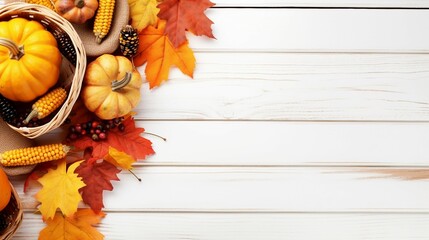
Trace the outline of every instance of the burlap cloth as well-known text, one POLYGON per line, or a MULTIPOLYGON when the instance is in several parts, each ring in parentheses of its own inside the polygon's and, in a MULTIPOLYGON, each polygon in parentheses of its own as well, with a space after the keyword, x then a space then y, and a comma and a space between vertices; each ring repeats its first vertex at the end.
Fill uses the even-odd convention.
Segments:
MULTIPOLYGON (((33 146, 33 141, 23 136, 9 127, 4 121, 0 119, 0 153, 9 150, 13 149, 33 146)), ((7 175, 12 176, 20 175, 25 174, 30 172, 34 169, 35 165, 19 167, 4 167, 0 165, 3 168, 7 175)))
POLYGON ((82 41, 84 45, 87 56, 92 57, 97 57, 103 54, 108 53, 112 53, 118 48, 119 44, 119 35, 122 28, 123 27, 128 24, 129 18, 129 9, 128 0, 116 0, 114 14, 112 21, 111 27, 109 33, 103 40, 100 44, 97 43, 95 36, 93 32, 93 20, 90 20, 83 24, 73 24, 75 29, 82 41))
MULTIPOLYGON (((97 43, 93 31, 93 24, 94 18, 90 20, 83 24, 72 24, 82 41, 84 45, 87 57, 97 57, 103 54, 108 53, 112 53, 118 49, 119 43, 119 37, 120 31, 124 26, 128 24, 129 20, 129 9, 128 0, 116 0, 114 14, 112 21, 111 27, 109 33, 103 40, 100 44, 97 43)), ((25 2, 25 0, 5 0, 5 3, 18 2, 25 2)))

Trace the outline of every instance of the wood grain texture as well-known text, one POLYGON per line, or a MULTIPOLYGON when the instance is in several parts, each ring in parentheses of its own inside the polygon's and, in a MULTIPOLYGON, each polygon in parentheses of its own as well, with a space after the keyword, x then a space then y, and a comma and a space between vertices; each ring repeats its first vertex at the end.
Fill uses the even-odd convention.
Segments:
POLYGON ((215 2, 217 7, 329 7, 349 7, 372 8, 429 8, 429 1, 425 0, 215 0, 212 2, 215 2))
MULTIPOLYGON (((429 121, 429 56, 416 54, 303 54, 257 53, 197 53, 197 69, 193 80, 184 75, 176 69, 171 71, 170 80, 158 89, 149 90, 146 84, 142 89, 142 99, 136 111, 138 119, 246 120, 270 120, 317 121, 321 120, 332 121, 429 121)), ((145 72, 142 66, 139 71, 145 72)))
MULTIPOLYGON (((364 168, 357 168, 307 167, 303 168, 289 167, 285 168, 277 167, 263 167, 257 168, 247 167, 150 167, 137 166, 133 170, 143 181, 139 182, 130 173, 124 172, 120 174, 121 182, 114 182, 115 191, 104 193, 106 210, 112 211, 193 212, 303 212, 311 213, 318 212, 384 212, 429 213, 429 192, 422 190, 429 187, 429 181, 404 181, 387 178, 382 178, 377 174, 366 173, 364 168)), ((31 209, 36 206, 33 196, 37 191, 34 187, 27 195, 20 192, 22 188, 22 182, 14 182, 27 209, 31 209)))
POLYGON ((200 37, 190 37, 190 47, 196 51, 249 52, 380 52, 423 53, 429 52, 429 17, 428 10, 396 10, 352 9, 282 9, 278 8, 270 9, 219 9, 215 8, 207 11, 207 15, 214 21, 213 30, 217 40, 200 37))
MULTIPOLYGON (((319 214, 260 214, 196 213, 192 214, 184 213, 160 213, 128 212, 124 213, 108 212, 106 218, 102 220, 99 228, 108 240, 139 239, 162 240, 168 239, 229 240, 243 239, 256 240, 275 240, 286 239, 303 240, 314 239, 315 235, 320 240, 345 239, 352 240, 371 239, 408 240, 429 239, 429 216, 420 214, 331 214, 327 213, 319 214)), ((40 219, 40 215, 36 215, 26 212, 23 224, 13 240, 22 240, 35 239, 39 230, 44 227, 40 219)))
POLYGON ((426 144, 429 140, 429 125, 412 123, 314 123, 274 122, 156 122, 137 122, 140 126, 145 127, 148 131, 158 133, 168 138, 167 142, 148 136, 154 143, 156 154, 148 159, 147 164, 160 165, 201 165, 244 166, 248 165, 261 166, 313 166, 317 165, 326 166, 425 166, 429 164, 429 150, 426 144))

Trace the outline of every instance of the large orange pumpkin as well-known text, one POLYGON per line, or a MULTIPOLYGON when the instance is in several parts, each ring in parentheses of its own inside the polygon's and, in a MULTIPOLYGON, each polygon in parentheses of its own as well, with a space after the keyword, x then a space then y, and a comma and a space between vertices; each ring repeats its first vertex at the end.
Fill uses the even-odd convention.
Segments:
POLYGON ((96 59, 87 66, 83 84, 84 84, 81 95, 84 103, 86 107, 97 115, 100 119, 111 119, 123 116, 129 113, 138 103, 140 99, 140 88, 142 83, 142 79, 140 74, 133 66, 130 60, 122 56, 115 56, 108 54, 104 54, 96 59))
POLYGON ((12 191, 10 183, 7 176, 3 170, 4 169, 0 168, 0 211, 2 211, 8 204, 10 200, 12 191))
POLYGON ((29 102, 44 94, 53 86, 57 83, 59 77, 61 62, 61 54, 57 46, 57 43, 53 35, 42 26, 39 22, 29 20, 22 18, 15 18, 11 20, 0 22, 0 94, 9 99, 15 101, 29 102))

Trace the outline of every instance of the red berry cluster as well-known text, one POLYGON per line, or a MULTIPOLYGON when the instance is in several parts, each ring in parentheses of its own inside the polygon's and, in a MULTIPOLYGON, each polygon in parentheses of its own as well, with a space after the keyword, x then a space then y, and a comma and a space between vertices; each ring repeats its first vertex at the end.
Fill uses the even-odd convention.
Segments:
POLYGON ((89 136, 94 141, 98 141, 107 139, 108 132, 112 129, 118 128, 119 131, 123 132, 125 129, 125 125, 122 123, 125 118, 121 117, 110 120, 96 120, 90 121, 83 123, 78 123, 70 126, 68 135, 67 140, 71 141, 75 140, 84 136, 89 136))

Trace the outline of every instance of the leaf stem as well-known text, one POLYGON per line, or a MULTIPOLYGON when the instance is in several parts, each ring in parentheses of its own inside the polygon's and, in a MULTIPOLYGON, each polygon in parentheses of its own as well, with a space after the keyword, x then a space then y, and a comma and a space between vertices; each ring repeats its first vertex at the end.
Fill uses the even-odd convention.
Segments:
POLYGON ((154 136, 160 138, 164 141, 165 141, 166 143, 167 139, 159 135, 152 133, 148 132, 144 132, 144 134, 146 134, 154 136))
POLYGON ((143 180, 137 176, 132 170, 128 170, 137 180, 141 182, 143 180))

